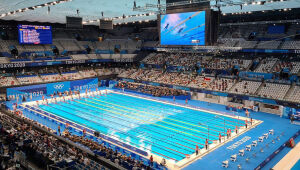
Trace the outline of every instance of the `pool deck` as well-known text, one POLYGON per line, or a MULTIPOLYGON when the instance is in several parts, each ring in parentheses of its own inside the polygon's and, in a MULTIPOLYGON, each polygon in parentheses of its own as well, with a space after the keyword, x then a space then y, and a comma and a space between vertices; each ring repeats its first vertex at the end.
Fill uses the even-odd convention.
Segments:
MULTIPOLYGON (((198 155, 194 154, 188 156, 184 159, 177 162, 175 162, 171 160, 167 160, 167 167, 170 169, 181 169, 187 167, 194 162, 209 154, 213 154, 215 150, 229 143, 240 136, 249 131, 257 126, 262 123, 262 121, 254 119, 253 120, 253 124, 246 129, 245 127, 240 128, 238 134, 232 133, 232 137, 227 140, 223 136, 221 144, 219 141, 215 141, 211 144, 209 146, 209 150, 203 149, 200 150, 198 155)), ((119 94, 131 96, 148 100, 155 101, 167 104, 185 108, 211 113, 216 115, 220 115, 233 118, 236 119, 243 120, 250 119, 245 117, 234 115, 230 112, 218 111, 214 111, 213 109, 209 108, 204 108, 201 106, 189 105, 176 102, 172 101, 165 100, 161 100, 161 98, 155 98, 126 93, 115 91, 107 90, 107 93, 117 93, 119 94)), ((159 163, 162 159, 161 157, 149 152, 148 157, 139 154, 134 151, 132 151, 132 152, 144 157, 148 159, 150 158, 150 155, 153 155, 155 161, 159 163)), ((38 105, 36 101, 30 101, 32 102, 27 102, 22 104, 22 106, 29 105, 34 106, 38 105)), ((48 102, 51 103, 55 103, 54 99, 49 99, 48 97, 48 102)), ((46 104, 46 101, 39 100, 38 103, 41 104, 46 104)), ((61 101, 65 100, 61 97, 56 98, 57 101, 61 101)), ((69 95, 64 99, 66 100, 70 100, 72 99, 69 95)), ((83 97, 87 94, 83 93, 82 92, 81 97, 83 97)), ((119 145, 115 143, 114 144, 119 147, 123 147, 119 145)), ((83 129, 78 129, 77 127, 73 127, 78 130, 82 130, 83 129)), ((93 132, 88 134, 94 136, 93 132)), ((105 90, 102 90, 102 94, 105 93, 105 90)), ((90 92, 89 94, 88 92, 88 96, 91 96, 90 92)), ((95 92, 91 92, 91 93, 95 94, 95 92)), ((79 97, 75 97, 73 98, 77 98, 79 97)), ((88 129, 90 128, 84 127, 88 129)), ((75 124, 77 123, 72 122, 75 124)), ((63 123, 65 122, 60 122, 63 123)))
POLYGON ((300 142, 289 152, 288 153, 288 154, 273 167, 273 170, 279 170, 288 169, 292 169, 295 164, 300 160, 300 142))
MULTIPOLYGON (((277 115, 261 112, 250 112, 251 117, 256 120, 261 120, 261 123, 256 126, 257 127, 249 128, 245 133, 239 133, 239 136, 229 139, 227 142, 219 144, 219 146, 213 150, 211 145, 218 145, 218 143, 211 144, 210 151, 205 153, 201 150, 198 157, 191 155, 189 159, 190 161, 183 162, 181 167, 173 166, 175 162, 170 161, 171 165, 167 165, 169 169, 200 170, 224 169, 221 165, 222 161, 229 160, 231 155, 237 154, 239 150, 243 149, 253 141, 258 139, 258 137, 269 131, 267 130, 273 129, 275 133, 274 135, 270 135, 269 138, 260 143, 249 152, 245 150, 245 156, 242 157, 238 156, 236 162, 229 162, 229 167, 226 169, 237 169, 238 164, 244 169, 254 169, 281 145, 288 139, 296 133, 300 128, 299 124, 291 124, 288 119, 281 118, 277 115), (250 139, 246 141, 243 139, 250 139)), ((176 105, 184 107, 198 108, 207 111, 212 111, 212 110, 218 114, 230 116, 235 116, 231 112, 226 110, 224 105, 217 104, 194 100, 189 100, 187 106, 184 100, 176 100, 176 103, 171 99, 156 97, 150 97, 146 95, 139 95, 137 96, 144 98, 176 105)), ((269 169, 275 166, 285 154, 290 150, 285 149, 281 152, 262 169, 269 169)), ((53 130, 57 130, 57 125, 53 123, 48 123, 53 130)), ((14 101, 5 102, 11 110, 14 101)), ((135 93, 126 92, 127 95, 131 95, 137 97, 135 93)), ((153 158, 160 163, 159 157, 155 158, 153 158)), ((38 100, 42 100, 41 96, 35 99, 38 100)), ((52 99, 48 95, 48 100, 52 99)), ((298 142, 300 137, 295 140, 298 142)), ((81 95, 85 95, 83 91, 81 95)), ((32 104, 36 104, 36 102, 32 102, 32 104)), ((100 89, 104 90, 105 88, 100 89)), ((182 162, 180 161, 176 163, 182 162)))

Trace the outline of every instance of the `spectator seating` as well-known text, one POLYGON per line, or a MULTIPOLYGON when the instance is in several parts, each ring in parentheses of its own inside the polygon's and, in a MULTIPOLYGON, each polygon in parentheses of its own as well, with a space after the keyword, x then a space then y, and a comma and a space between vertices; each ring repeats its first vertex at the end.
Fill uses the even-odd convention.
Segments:
POLYGON ((296 41, 290 40, 292 41, 284 41, 283 45, 282 45, 281 49, 300 49, 300 41, 296 41))
POLYGON ((286 69, 285 68, 289 70, 291 74, 297 74, 300 70, 300 62, 285 62, 281 61, 279 62, 278 62, 274 68, 275 73, 276 72, 280 72, 282 69, 286 69))
POLYGON ((83 77, 76 71, 72 71, 68 72, 64 72, 61 74, 64 80, 73 80, 80 79, 83 77))
POLYGON ((233 87, 230 92, 239 94, 243 94, 254 95, 256 91, 257 91, 261 84, 261 82, 252 81, 248 81, 244 80, 243 81, 237 82, 233 87))
POLYGON ((82 70, 78 72, 84 77, 96 77, 97 75, 97 73, 92 69, 85 69, 87 70, 82 70))
POLYGON ((231 47, 235 47, 235 46, 237 43, 239 41, 233 38, 221 38, 223 39, 218 39, 219 46, 231 47))
POLYGON ((117 74, 115 69, 111 68, 104 68, 100 69, 95 69, 96 73, 98 73, 99 76, 109 75, 113 74, 117 74))
POLYGON ((192 80, 190 84, 187 86, 197 88, 201 88, 218 91, 228 91, 233 85, 234 84, 232 79, 220 78, 208 77, 201 76, 197 76, 194 80, 192 80))
POLYGON ((281 99, 282 100, 284 98, 290 87, 290 85, 282 84, 269 83, 265 83, 262 88, 258 91, 258 95, 264 97, 277 99, 281 99))
POLYGON ((237 45, 236 46, 236 47, 249 48, 250 48, 250 49, 255 47, 257 43, 257 41, 251 41, 241 40, 243 41, 238 41, 237 45))
POLYGON ((59 40, 60 43, 63 48, 68 51, 79 51, 83 49, 83 47, 80 47, 75 41, 77 40, 59 40))
POLYGON ((1 76, 0 79, 0 85, 1 87, 5 87, 10 86, 19 85, 19 83, 15 77, 11 77, 1 76))
POLYGON ((43 81, 48 82, 59 81, 63 80, 63 77, 60 75, 56 73, 49 73, 47 74, 40 74, 40 78, 41 77, 43 81))
POLYGON ((275 58, 265 58, 267 59, 263 59, 258 67, 255 71, 256 72, 264 72, 269 73, 273 70, 272 69, 276 63, 279 59, 275 58))
POLYGON ((285 100, 289 101, 294 102, 300 101, 300 86, 294 86, 289 93, 290 94, 286 96, 285 100))
POLYGON ((31 76, 18 76, 17 79, 21 84, 29 84, 40 83, 44 81, 38 76, 34 75, 33 75, 31 76))
POLYGON ((1 64, 5 63, 9 63, 10 62, 8 58, 6 57, 0 57, 0 62, 1 64))
POLYGON ((86 54, 76 54, 78 55, 74 55, 70 56, 74 59, 72 60, 88 60, 89 59, 86 54))
POLYGON ((281 42, 282 41, 260 41, 257 46, 258 49, 277 49, 279 46, 281 42))
POLYGON ((192 75, 191 74, 179 73, 171 72, 167 72, 169 73, 161 74, 161 76, 157 77, 157 79, 153 81, 160 83, 169 84, 179 85, 182 86, 186 86, 190 83, 192 79, 192 75))
POLYGON ((88 58, 93 59, 101 59, 101 55, 99 54, 87 54, 88 58))

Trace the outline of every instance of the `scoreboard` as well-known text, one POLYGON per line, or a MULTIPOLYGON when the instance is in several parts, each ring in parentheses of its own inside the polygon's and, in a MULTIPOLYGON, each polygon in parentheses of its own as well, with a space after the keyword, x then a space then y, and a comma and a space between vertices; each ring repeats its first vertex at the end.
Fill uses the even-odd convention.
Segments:
POLYGON ((18 25, 18 29, 19 41, 20 44, 52 44, 52 30, 51 26, 44 26, 26 25, 18 25))

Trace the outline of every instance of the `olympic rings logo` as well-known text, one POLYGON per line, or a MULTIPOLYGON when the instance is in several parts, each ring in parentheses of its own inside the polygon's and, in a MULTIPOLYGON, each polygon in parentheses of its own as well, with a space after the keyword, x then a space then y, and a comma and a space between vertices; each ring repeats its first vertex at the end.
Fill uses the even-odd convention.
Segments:
POLYGON ((64 86, 64 84, 58 84, 53 86, 55 90, 56 89, 62 89, 64 86))

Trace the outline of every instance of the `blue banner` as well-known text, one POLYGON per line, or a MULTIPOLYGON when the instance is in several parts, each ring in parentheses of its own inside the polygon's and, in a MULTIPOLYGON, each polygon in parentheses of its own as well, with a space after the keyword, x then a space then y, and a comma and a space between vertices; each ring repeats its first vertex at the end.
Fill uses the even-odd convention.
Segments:
POLYGON ((55 91, 55 93, 60 92, 69 91, 70 87, 70 82, 68 81, 66 82, 62 82, 52 83, 46 84, 47 88, 47 95, 50 95, 54 93, 55 91))
POLYGON ((92 79, 88 79, 80 80, 72 81, 70 82, 70 86, 71 90, 81 90, 90 89, 94 89, 98 87, 98 78, 94 78, 92 79))
POLYGON ((268 79, 272 79, 273 75, 272 73, 266 73, 250 72, 243 71, 239 73, 239 77, 255 78, 268 79))
POLYGON ((27 86, 11 88, 7 88, 7 97, 10 98, 16 98, 18 96, 21 100, 23 96, 26 97, 31 97, 29 96, 36 97, 41 96, 47 93, 47 89, 45 84, 40 84, 42 85, 37 85, 27 86))
POLYGON ((36 97, 44 95, 50 95, 54 93, 67 91, 68 90, 77 90, 94 89, 98 87, 98 78, 94 78, 90 79, 87 79, 71 81, 60 82, 36 85, 26 86, 11 88, 7 88, 7 94, 8 98, 16 98, 17 96, 22 97, 22 96, 29 97, 29 96, 36 97))

